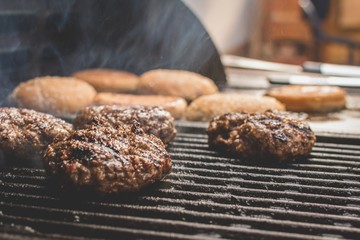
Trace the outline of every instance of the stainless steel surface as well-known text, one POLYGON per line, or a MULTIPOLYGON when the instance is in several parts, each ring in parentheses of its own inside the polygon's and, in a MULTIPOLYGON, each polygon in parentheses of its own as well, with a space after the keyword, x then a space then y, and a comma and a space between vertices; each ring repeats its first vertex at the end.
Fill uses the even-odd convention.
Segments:
POLYGON ((275 75, 270 75, 268 78, 270 82, 270 83, 277 84, 281 84, 304 85, 317 85, 330 86, 351 87, 355 87, 360 88, 360 78, 338 77, 325 77, 315 76, 293 75, 284 75, 286 74, 279 75, 273 74, 275 75))
POLYGON ((226 67, 241 68, 257 70, 272 71, 291 73, 301 73, 302 71, 302 67, 298 65, 287 64, 271 62, 267 61, 260 60, 248 58, 238 56, 228 55, 222 55, 221 58, 222 64, 226 67))
POLYGON ((360 67, 356 66, 344 65, 325 63, 313 62, 308 61, 310 62, 305 62, 303 65, 304 71, 315 72, 320 73, 324 75, 334 76, 353 77, 360 77, 360 67))

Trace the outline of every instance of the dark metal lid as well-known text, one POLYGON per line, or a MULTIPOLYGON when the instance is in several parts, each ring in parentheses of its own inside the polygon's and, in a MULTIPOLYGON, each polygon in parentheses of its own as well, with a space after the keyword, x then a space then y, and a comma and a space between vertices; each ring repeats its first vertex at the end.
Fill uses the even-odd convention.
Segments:
POLYGON ((150 0, 146 1, 136 0, 109 0, 105 1, 89 0, 58 1, 54 0, 46 1, 27 1, 16 0, 0 2, 0 26, 4 28, 0 32, 0 36, 11 36, 11 41, 0 41, 0 73, 2 77, 0 97, 6 96, 12 88, 20 82, 36 76, 47 75, 67 75, 81 69, 97 67, 103 67, 127 70, 139 74, 151 69, 159 68, 180 69, 197 72, 211 78, 221 89, 226 83, 225 73, 218 53, 209 35, 201 23, 183 2, 176 0, 150 0))

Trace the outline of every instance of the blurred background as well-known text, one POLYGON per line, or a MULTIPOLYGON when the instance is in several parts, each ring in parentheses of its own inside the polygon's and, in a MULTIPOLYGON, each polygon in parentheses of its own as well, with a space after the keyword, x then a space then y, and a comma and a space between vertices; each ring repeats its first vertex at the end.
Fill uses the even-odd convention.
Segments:
POLYGON ((360 65, 359 51, 360 45, 360 15, 358 11, 360 7, 360 1, 356 0, 240 0, 227 0, 225 5, 223 1, 213 0, 183 0, 202 21, 215 43, 219 51, 224 54, 230 54, 259 59, 284 63, 301 64, 305 61, 317 61, 330 63, 360 65))

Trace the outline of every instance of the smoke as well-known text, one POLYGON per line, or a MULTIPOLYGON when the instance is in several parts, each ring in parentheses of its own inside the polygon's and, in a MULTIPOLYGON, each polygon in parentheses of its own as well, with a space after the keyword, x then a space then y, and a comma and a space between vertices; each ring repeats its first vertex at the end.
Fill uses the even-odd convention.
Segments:
POLYGON ((172 4, 165 7, 164 11, 159 11, 159 5, 154 3, 148 4, 147 9, 139 20, 138 24, 129 32, 126 37, 134 41, 133 47, 124 53, 132 60, 129 64, 133 65, 140 64, 136 61, 140 58, 142 62, 140 72, 153 68, 162 68, 160 67, 173 68, 190 69, 198 72, 201 68, 201 63, 205 63, 215 54, 214 49, 208 48, 204 51, 200 49, 207 46, 208 36, 204 29, 199 29, 199 25, 189 21, 188 15, 183 12, 189 12, 187 8, 179 4, 172 4))
MULTIPOLYGON (((12 6, 15 14, 2 24, 0 15, 0 26, 8 26, 0 29, 0 36, 4 34, 2 29, 11 29, 14 50, 9 51, 11 56, 17 56, 19 50, 24 49, 26 53, 11 62, 10 70, 6 69, 6 65, 2 60, 0 51, 0 64, 1 84, 0 96, 2 100, 17 83, 37 76, 48 75, 68 75, 80 69, 99 67, 122 69, 140 74, 148 70, 158 68, 183 69, 202 73, 220 83, 225 83, 225 75, 217 51, 205 29, 191 11, 180 0, 109 0, 105 1, 91 0, 76 0, 62 1, 52 0, 44 1, 38 0, 36 5, 33 1, 12 0, 14 1, 5 1, 12 6), (26 13, 16 13, 16 5, 21 5, 21 9, 25 9, 28 3, 30 7, 26 13)), ((0 39, 0 47, 4 45, 0 39)))

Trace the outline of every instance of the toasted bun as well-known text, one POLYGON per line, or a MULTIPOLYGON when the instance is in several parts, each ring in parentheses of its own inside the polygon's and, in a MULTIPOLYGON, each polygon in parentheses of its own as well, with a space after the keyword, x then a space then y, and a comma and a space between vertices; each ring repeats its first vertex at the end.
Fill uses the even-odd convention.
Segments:
POLYGON ((92 86, 87 83, 71 77, 53 77, 48 76, 44 77, 39 77, 19 84, 13 91, 9 97, 9 102, 13 105, 23 108, 28 108, 43 112, 49 113, 58 116, 64 116, 76 113, 79 109, 91 104, 96 94, 96 90, 92 86))
POLYGON ((109 105, 114 104, 124 106, 133 106, 137 105, 146 106, 159 106, 163 107, 166 111, 170 112, 172 116, 176 119, 182 118, 186 109, 187 105, 186 101, 183 98, 171 96, 149 95, 138 95, 124 94, 104 93, 100 93, 95 97, 94 104, 99 105, 109 105))
POLYGON ((151 94, 174 96, 181 97, 189 101, 191 101, 202 95, 212 94, 218 92, 218 88, 211 79, 196 73, 182 70, 174 70, 156 69, 144 73, 140 76, 139 89, 142 93, 151 94))
POLYGON ((314 112, 324 112, 333 111, 345 108, 346 104, 346 94, 344 90, 338 87, 330 86, 306 86, 292 85, 288 85, 277 88, 274 88, 269 91, 267 95, 273 97, 277 99, 285 105, 287 110, 293 111, 314 112))
POLYGON ((186 114, 186 119, 193 121, 207 121, 213 118, 213 117, 232 112, 245 112, 249 113, 260 112, 264 112, 267 110, 285 110, 285 106, 272 97, 256 96, 247 95, 231 93, 219 93, 200 97, 191 103, 187 109, 186 114))
POLYGON ((96 69, 88 69, 76 72, 71 75, 86 82, 87 82, 93 86, 97 91, 102 92, 133 92, 137 89, 138 81, 139 81, 138 76, 132 73, 125 71, 98 68, 96 69))

